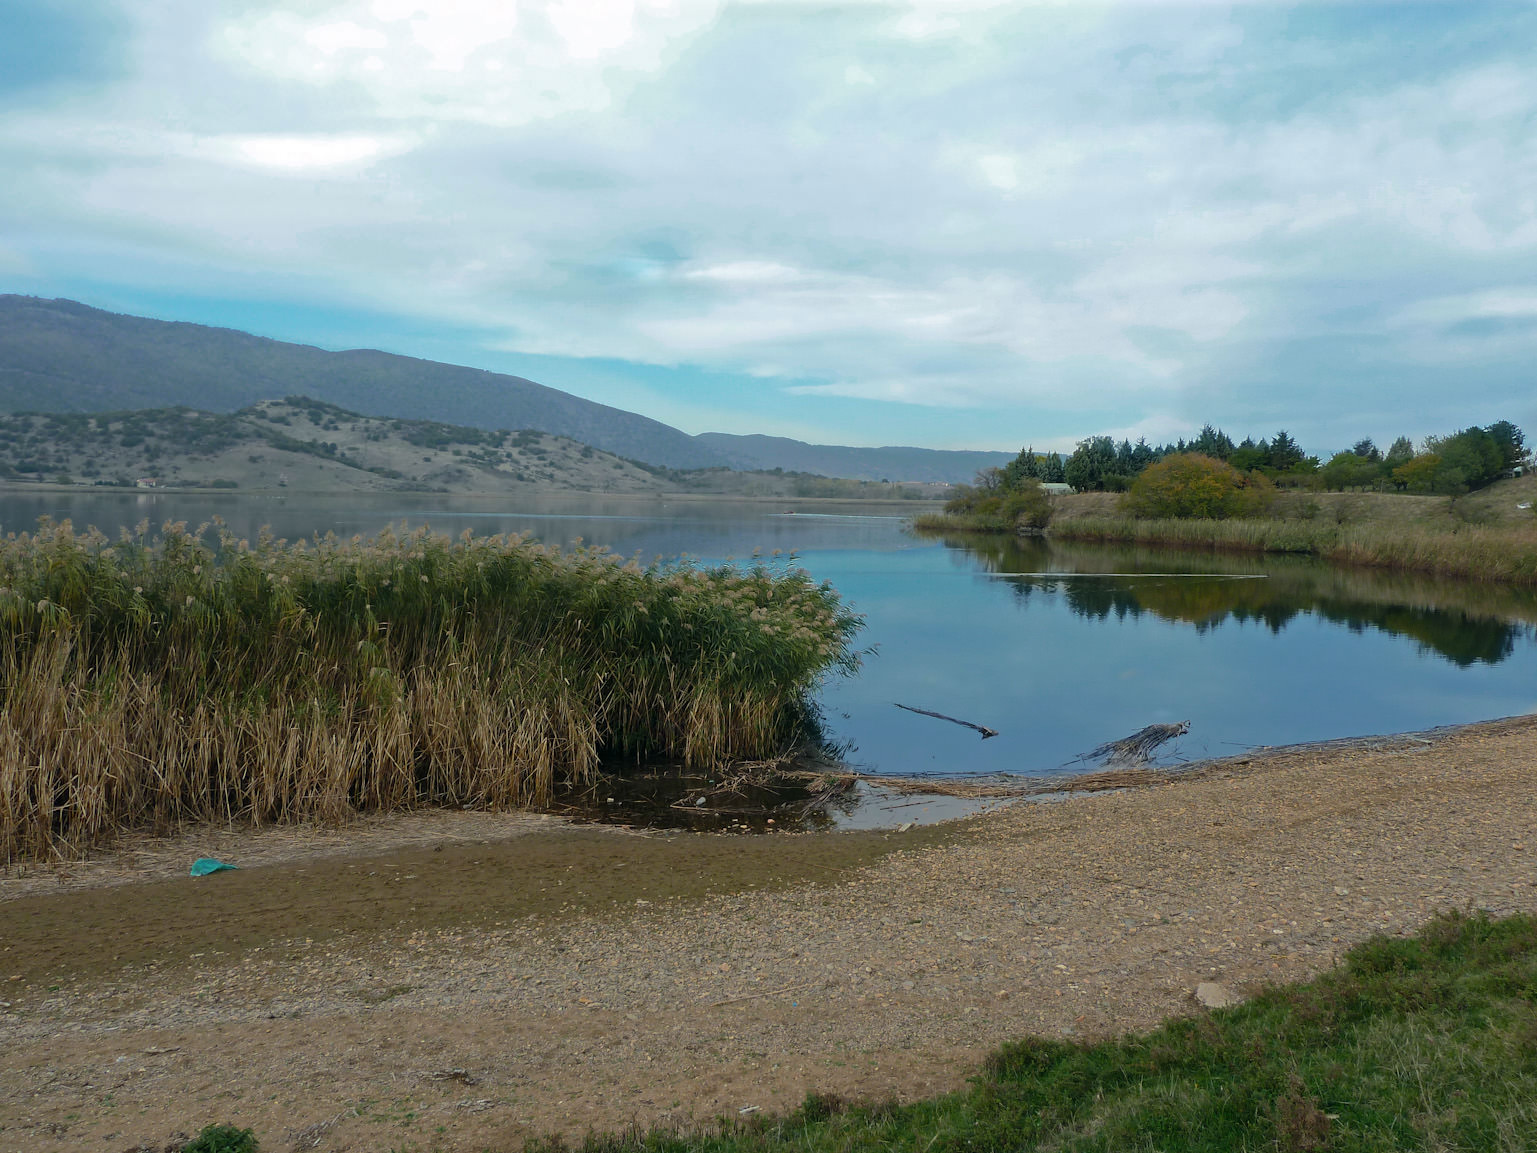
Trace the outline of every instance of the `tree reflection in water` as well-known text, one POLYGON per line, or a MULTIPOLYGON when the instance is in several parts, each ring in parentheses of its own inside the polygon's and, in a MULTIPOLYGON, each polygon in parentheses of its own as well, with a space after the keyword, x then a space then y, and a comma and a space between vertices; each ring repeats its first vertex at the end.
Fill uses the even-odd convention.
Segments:
POLYGON ((1370 629, 1415 640, 1421 647, 1461 667, 1500 663, 1513 653, 1519 640, 1532 636, 1537 618, 1537 591, 1446 581, 1417 575, 1335 567, 1308 558, 1078 545, 987 535, 946 534, 941 538, 946 547, 979 559, 983 569, 1009 585, 1020 602, 1037 595, 1060 596, 1073 613, 1091 619, 1138 617, 1145 614, 1194 626, 1199 632, 1214 629, 1229 621, 1259 624, 1278 634, 1299 616, 1312 615, 1361 633, 1370 629))

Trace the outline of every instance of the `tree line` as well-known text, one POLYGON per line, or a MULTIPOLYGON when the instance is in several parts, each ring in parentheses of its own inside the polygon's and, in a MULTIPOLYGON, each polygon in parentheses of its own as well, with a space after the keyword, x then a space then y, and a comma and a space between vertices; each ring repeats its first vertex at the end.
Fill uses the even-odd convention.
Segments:
POLYGON ((1081 441, 1067 458, 1058 453, 1038 453, 1029 445, 1005 467, 979 474, 978 486, 986 490, 1017 491, 1029 481, 1065 483, 1078 491, 1126 492, 1148 467, 1175 456, 1196 455, 1223 462, 1242 474, 1259 474, 1279 486, 1334 490, 1359 489, 1455 495, 1482 488, 1527 466, 1528 454, 1523 431, 1510 421, 1500 421, 1484 427, 1473 426, 1442 436, 1427 437, 1417 449, 1405 435, 1395 439, 1384 453, 1370 437, 1359 440, 1348 450, 1336 453, 1325 462, 1307 453, 1287 430, 1279 430, 1272 437, 1237 441, 1208 423, 1196 437, 1159 446, 1098 435, 1081 441))

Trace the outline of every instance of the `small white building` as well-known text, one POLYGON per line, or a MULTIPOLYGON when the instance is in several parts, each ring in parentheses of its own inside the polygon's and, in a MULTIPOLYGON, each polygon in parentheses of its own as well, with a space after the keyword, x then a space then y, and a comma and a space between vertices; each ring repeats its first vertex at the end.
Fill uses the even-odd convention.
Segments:
POLYGON ((145 478, 138 478, 135 482, 136 487, 142 489, 153 489, 158 487, 158 478, 147 477, 145 478))

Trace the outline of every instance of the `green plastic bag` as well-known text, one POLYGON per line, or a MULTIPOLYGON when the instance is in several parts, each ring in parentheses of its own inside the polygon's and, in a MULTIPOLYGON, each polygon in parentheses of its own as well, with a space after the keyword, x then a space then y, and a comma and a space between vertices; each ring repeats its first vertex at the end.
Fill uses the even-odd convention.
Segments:
POLYGON ((235 870, 239 867, 211 858, 199 858, 191 865, 190 876, 195 877, 200 877, 226 870, 235 870))

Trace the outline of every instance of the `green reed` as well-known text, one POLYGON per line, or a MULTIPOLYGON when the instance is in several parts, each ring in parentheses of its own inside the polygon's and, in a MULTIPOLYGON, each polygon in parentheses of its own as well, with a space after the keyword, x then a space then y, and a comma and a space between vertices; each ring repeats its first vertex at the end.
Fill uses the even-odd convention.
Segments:
POLYGON ((146 525, 114 542, 94 531, 77 535, 67 522, 0 540, 0 860, 83 849, 127 827, 195 820, 285 821, 427 805, 505 806, 547 802, 560 784, 586 780, 604 758, 665 758, 701 766, 770 755, 795 739, 821 677, 858 666, 850 643, 860 624, 831 589, 794 570, 638 566, 598 549, 557 550, 516 536, 453 539, 421 530, 348 541, 208 540, 174 523, 152 540, 146 525))

